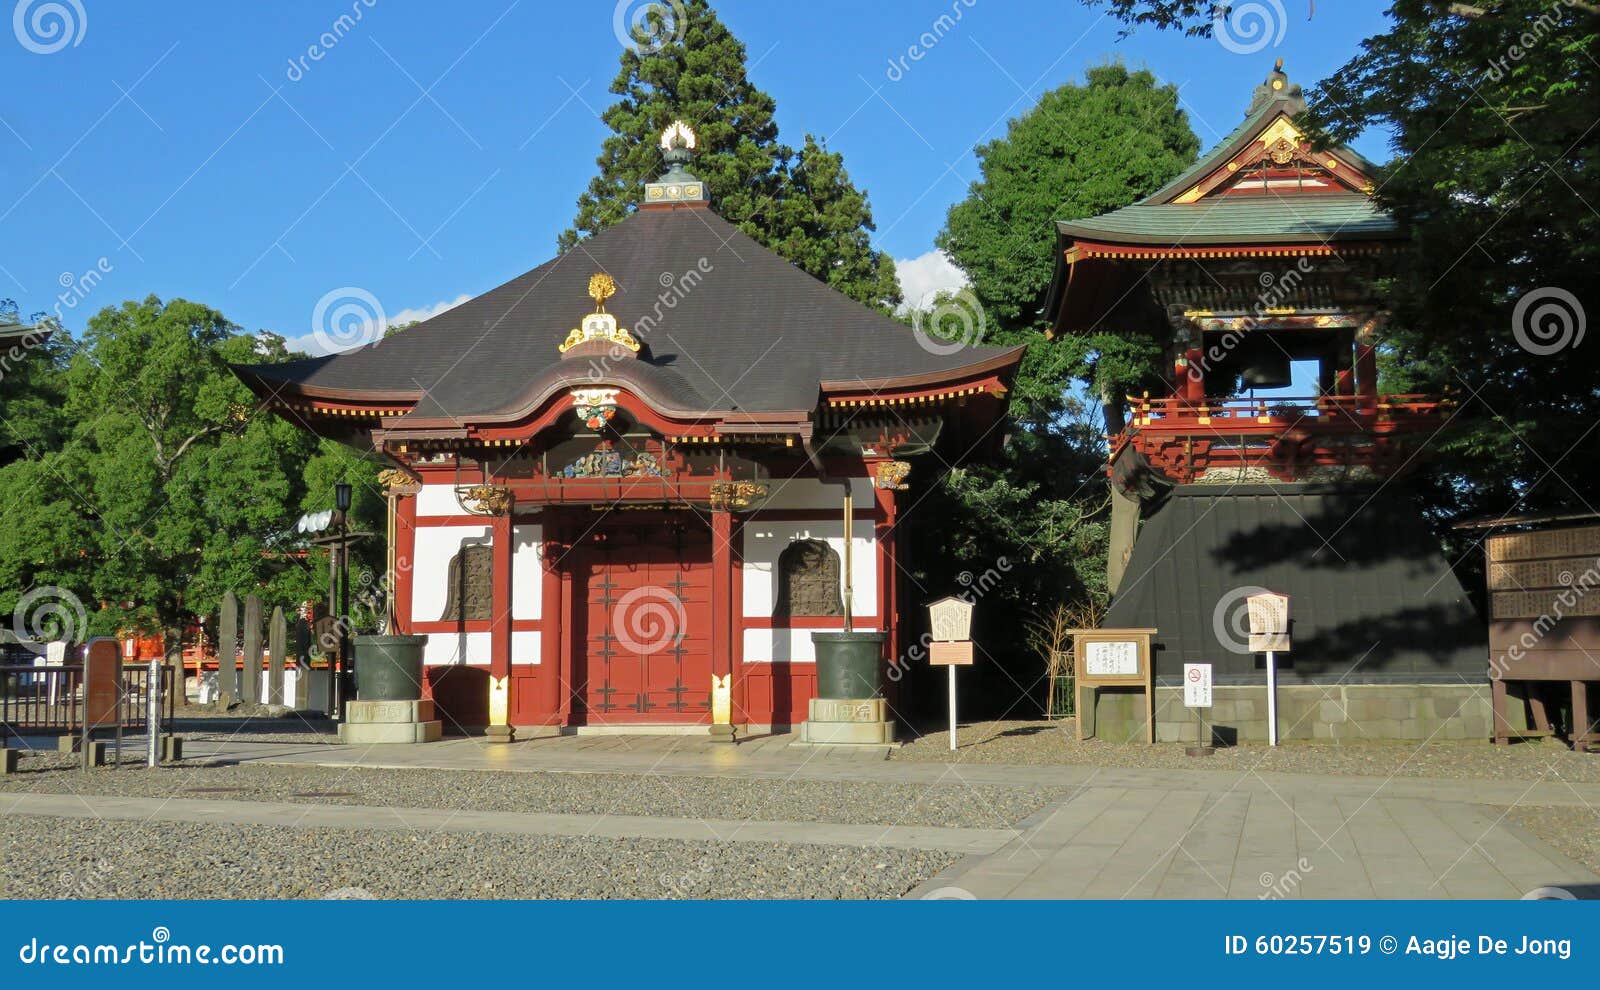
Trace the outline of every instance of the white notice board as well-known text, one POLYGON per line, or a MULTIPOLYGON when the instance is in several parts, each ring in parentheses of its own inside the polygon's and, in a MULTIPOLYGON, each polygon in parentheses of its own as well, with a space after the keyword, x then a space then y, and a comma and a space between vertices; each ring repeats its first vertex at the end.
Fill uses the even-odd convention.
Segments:
POLYGON ((1140 643, 1131 640, 1090 642, 1085 644, 1085 665, 1087 673, 1093 676, 1136 676, 1139 672, 1140 643))

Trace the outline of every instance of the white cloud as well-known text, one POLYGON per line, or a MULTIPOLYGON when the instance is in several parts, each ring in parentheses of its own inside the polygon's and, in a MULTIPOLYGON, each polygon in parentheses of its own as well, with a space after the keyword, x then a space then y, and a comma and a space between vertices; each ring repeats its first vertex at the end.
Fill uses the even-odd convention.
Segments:
MULTIPOLYGON (((373 342, 382 338, 370 321, 366 324, 345 324, 334 334, 316 331, 288 339, 285 344, 292 351, 299 351, 315 356, 323 355, 373 342), (329 347, 331 341, 345 346, 329 347)), ((440 301, 421 307, 410 307, 384 316, 385 326, 391 328, 429 319, 456 307, 472 298, 467 294, 461 294, 453 299, 440 301)))
POLYGON ((902 309, 924 306, 939 292, 956 290, 970 285, 966 276, 943 252, 936 249, 911 259, 896 259, 896 272, 905 302, 902 309))

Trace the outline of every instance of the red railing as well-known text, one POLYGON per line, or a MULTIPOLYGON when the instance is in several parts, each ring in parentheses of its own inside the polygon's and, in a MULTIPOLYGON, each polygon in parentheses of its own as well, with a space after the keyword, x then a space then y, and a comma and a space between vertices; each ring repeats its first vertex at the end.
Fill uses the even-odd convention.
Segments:
POLYGON ((1280 428, 1303 422, 1342 424, 1350 428, 1363 429, 1374 423, 1414 417, 1434 417, 1444 405, 1436 396, 1402 394, 1371 397, 1355 395, 1306 397, 1236 398, 1193 401, 1175 397, 1159 398, 1129 398, 1130 426, 1139 428, 1216 427, 1221 431, 1238 434, 1241 424, 1280 428))

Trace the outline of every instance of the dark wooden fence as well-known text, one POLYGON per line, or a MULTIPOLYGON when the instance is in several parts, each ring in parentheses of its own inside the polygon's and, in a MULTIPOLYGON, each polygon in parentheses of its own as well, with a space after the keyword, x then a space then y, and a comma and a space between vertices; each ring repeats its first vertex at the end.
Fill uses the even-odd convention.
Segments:
MULTIPOLYGON (((0 741, 23 735, 46 735, 81 732, 83 707, 82 692, 84 667, 81 663, 52 666, 13 664, 0 665, 0 741)), ((146 664, 127 664, 122 666, 118 705, 119 720, 125 732, 143 733, 146 728, 146 712, 149 672, 146 664)), ((175 707, 172 667, 162 664, 158 686, 162 698, 161 733, 171 733, 175 707)))

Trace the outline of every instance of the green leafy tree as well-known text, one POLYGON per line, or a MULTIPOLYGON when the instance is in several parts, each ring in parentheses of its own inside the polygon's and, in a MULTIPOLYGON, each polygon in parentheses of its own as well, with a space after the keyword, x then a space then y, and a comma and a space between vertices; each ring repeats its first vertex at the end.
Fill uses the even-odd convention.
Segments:
POLYGON ((4 484, 21 486, 0 536, 0 584, 13 602, 21 590, 48 584, 64 587, 88 602, 92 633, 131 630, 165 633, 169 658, 177 655, 185 623, 212 610, 226 589, 262 590, 267 597, 291 601, 311 593, 310 569, 294 555, 293 518, 303 498, 302 468, 316 449, 315 440, 292 424, 263 412, 228 367, 229 362, 282 360, 288 357, 281 336, 244 334, 216 311, 197 303, 153 298, 106 308, 90 319, 82 344, 65 373, 68 432, 62 447, 35 462, 20 462, 4 469, 4 484))
POLYGON ((893 312, 903 301, 892 257, 871 247, 870 232, 876 228, 866 195, 855 187, 845 169, 842 154, 831 152, 808 133, 801 151, 784 169, 782 192, 761 239, 770 248, 845 295, 886 312, 893 312))
POLYGON ((1093 216, 1125 206, 1153 192, 1194 161, 1200 145, 1180 107, 1176 86, 1162 85, 1151 73, 1109 64, 1089 69, 1084 85, 1069 84, 1045 93, 1031 111, 1011 123, 1005 136, 976 149, 982 175, 963 200, 952 207, 937 243, 969 277, 989 324, 988 343, 1026 343, 1030 350, 1019 379, 1018 398, 1049 413, 1062 399, 1069 377, 1093 377, 1112 395, 1144 377, 1157 353, 1155 345, 1111 334, 1048 342, 1041 336, 1051 320, 1043 305, 1056 265, 1053 220, 1093 216))
POLYGON ((748 80, 746 47, 728 30, 705 0, 685 0, 648 8, 637 33, 638 44, 623 48, 620 70, 610 89, 620 98, 601 115, 613 133, 604 140, 597 162, 600 170, 579 199, 575 223, 557 241, 562 250, 628 217, 643 200, 645 185, 666 171, 658 137, 675 119, 687 122, 697 134, 697 148, 690 170, 705 182, 714 209, 746 233, 816 277, 861 302, 887 310, 900 302, 892 258, 871 248, 868 233, 875 228, 866 196, 851 183, 839 154, 828 151, 809 137, 800 154, 779 142, 774 99, 748 80))
POLYGON ((0 331, 6 332, 10 342, 0 346, 0 466, 21 459, 39 459, 60 444, 66 423, 63 407, 65 393, 64 372, 72 352, 73 342, 55 317, 41 313, 24 320, 14 300, 0 300, 0 331), (25 332, 27 328, 37 329, 37 334, 25 332))
MULTIPOLYGON (((1084 84, 1068 84, 1045 94, 1034 108, 1011 123, 1005 136, 976 149, 982 174, 965 199, 952 207, 937 243, 968 276, 972 289, 935 299, 911 320, 931 336, 1028 347, 1012 393, 1014 432, 999 463, 950 470, 916 512, 949 521, 916 540, 916 576, 935 595, 961 590, 960 573, 1004 559, 1013 567, 982 603, 984 612, 1044 618, 1059 602, 1104 598, 1108 497, 1103 476, 1105 450, 1095 393, 1075 386, 1081 380, 1110 391, 1141 379, 1155 365, 1155 344, 1115 335, 1048 341, 1044 301, 1055 267, 1054 219, 1084 217, 1120 208, 1154 191, 1192 163, 1199 148, 1173 87, 1161 85, 1150 73, 1110 64, 1091 69, 1084 84)), ((1004 668, 985 685, 996 715, 1043 702, 1042 665, 1027 647, 1024 622, 990 625, 991 652, 1004 668)))

